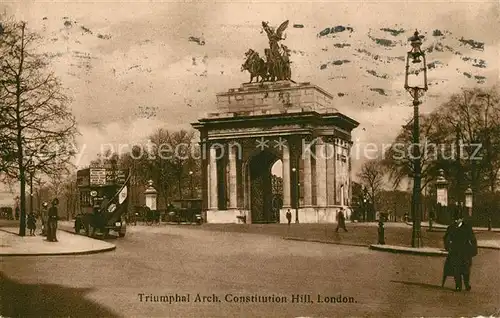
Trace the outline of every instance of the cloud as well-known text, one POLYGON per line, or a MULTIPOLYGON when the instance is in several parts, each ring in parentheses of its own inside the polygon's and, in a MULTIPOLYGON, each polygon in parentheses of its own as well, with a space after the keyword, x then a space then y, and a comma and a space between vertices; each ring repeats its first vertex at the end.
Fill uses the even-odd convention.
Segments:
POLYGON ((401 2, 311 3, 280 1, 276 2, 228 3, 213 2, 193 3, 180 2, 158 3, 17 3, 10 6, 10 10, 48 38, 46 49, 58 55, 54 59, 55 71, 63 80, 74 100, 73 107, 82 136, 79 141, 88 146, 88 162, 100 145, 109 142, 124 143, 143 138, 158 127, 186 127, 203 113, 216 110, 215 93, 239 86, 250 78, 240 71, 246 49, 253 48, 262 54, 268 43, 265 34, 261 34, 261 21, 270 21, 271 25, 277 25, 287 19, 291 21, 285 44, 294 51, 292 57, 293 79, 299 82, 312 82, 333 94, 335 107, 362 123, 353 135, 362 142, 389 142, 410 114, 410 99, 403 87, 404 61, 399 59, 408 49, 407 39, 417 27, 426 35, 424 47, 435 45, 449 46, 454 50, 434 51, 428 54, 429 62, 439 61, 441 66, 429 71, 430 89, 421 110, 428 113, 458 87, 478 85, 472 76, 486 76, 485 86, 498 81, 498 3, 426 2, 401 2), (339 25, 350 26, 355 32, 343 32, 319 38, 318 33, 325 28, 339 25), (484 53, 459 44, 460 37, 486 42, 484 53), (487 68, 474 67, 462 57, 487 60, 487 68), (404 29, 404 33, 394 36, 380 28, 404 29), (188 41, 189 36, 203 37, 206 43, 202 45, 188 41), (432 37, 433 29, 448 31, 443 38, 432 37), (375 39, 393 40, 394 48, 381 45, 375 39), (74 22, 71 28, 64 27, 64 17, 74 22), (292 28, 293 23, 304 24, 302 29, 292 28), (82 25, 91 30, 91 34, 82 31, 82 25), (98 38, 98 34, 110 35, 108 39, 98 38), (463 76, 464 72, 471 73, 472 79, 463 76), (336 44, 350 44, 344 47, 336 44))

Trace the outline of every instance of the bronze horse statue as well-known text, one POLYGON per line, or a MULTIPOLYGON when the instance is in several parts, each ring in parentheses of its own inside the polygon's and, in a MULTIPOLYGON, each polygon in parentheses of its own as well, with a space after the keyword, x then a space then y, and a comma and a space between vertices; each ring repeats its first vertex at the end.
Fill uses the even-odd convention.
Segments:
POLYGON ((255 77, 257 82, 259 82, 259 76, 261 83, 265 81, 273 81, 291 80, 290 56, 291 50, 286 46, 281 43, 281 48, 279 42, 286 39, 284 32, 290 22, 286 20, 276 29, 270 27, 268 22, 262 22, 262 26, 268 37, 270 47, 265 49, 264 54, 266 60, 262 59, 257 52, 252 49, 250 49, 245 53, 246 59, 245 63, 241 66, 241 71, 247 70, 250 74, 250 84, 255 77))
POLYGON ((241 71, 247 70, 250 74, 250 79, 249 83, 252 83, 253 79, 256 78, 256 82, 259 82, 259 77, 261 78, 260 83, 268 79, 268 68, 267 64, 259 55, 256 51, 250 49, 245 53, 246 59, 245 63, 241 66, 241 71))

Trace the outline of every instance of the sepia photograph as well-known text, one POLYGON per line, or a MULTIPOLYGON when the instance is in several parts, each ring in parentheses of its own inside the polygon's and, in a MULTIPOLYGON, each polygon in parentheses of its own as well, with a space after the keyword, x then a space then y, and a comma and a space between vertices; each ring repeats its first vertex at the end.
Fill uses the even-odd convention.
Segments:
POLYGON ((364 1, 243 1, 0 0, 0 317, 274 317, 307 318, 342 317, 500 317, 500 36, 500 2, 492 0, 364 1))

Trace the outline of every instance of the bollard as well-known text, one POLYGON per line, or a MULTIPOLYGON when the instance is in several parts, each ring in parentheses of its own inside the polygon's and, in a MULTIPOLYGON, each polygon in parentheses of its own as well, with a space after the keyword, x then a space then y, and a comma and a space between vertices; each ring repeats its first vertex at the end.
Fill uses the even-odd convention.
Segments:
POLYGON ((382 218, 380 218, 378 225, 378 244, 383 245, 385 244, 384 231, 384 224, 382 218))

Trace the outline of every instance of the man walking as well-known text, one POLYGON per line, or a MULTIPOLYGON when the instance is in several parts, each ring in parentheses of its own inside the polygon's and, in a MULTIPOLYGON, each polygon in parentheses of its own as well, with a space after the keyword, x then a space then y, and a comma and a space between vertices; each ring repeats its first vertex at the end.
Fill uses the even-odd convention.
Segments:
POLYGON ((292 217, 292 215, 290 211, 290 209, 288 209, 288 211, 286 213, 286 217, 288 222, 288 226, 290 226, 292 217))
POLYGON ((341 208, 337 216, 337 225, 336 232, 338 232, 339 228, 341 228, 346 232, 348 232, 347 228, 346 230, 345 220, 345 216, 343 210, 345 209, 341 208))
POLYGON ((56 198, 52 201, 52 205, 49 209, 48 214, 48 223, 47 240, 51 242, 58 242, 56 234, 57 228, 58 214, 58 210, 57 206, 59 202, 57 198, 56 198))
POLYGON ((455 214, 455 223, 449 226, 444 237, 444 242, 448 255, 445 262, 442 286, 444 286, 445 278, 451 274, 454 276, 455 284, 455 291, 462 291, 462 280, 467 291, 471 291, 470 278, 470 271, 472 263, 472 258, 477 255, 477 241, 473 231, 472 226, 461 217, 459 212, 455 214))

